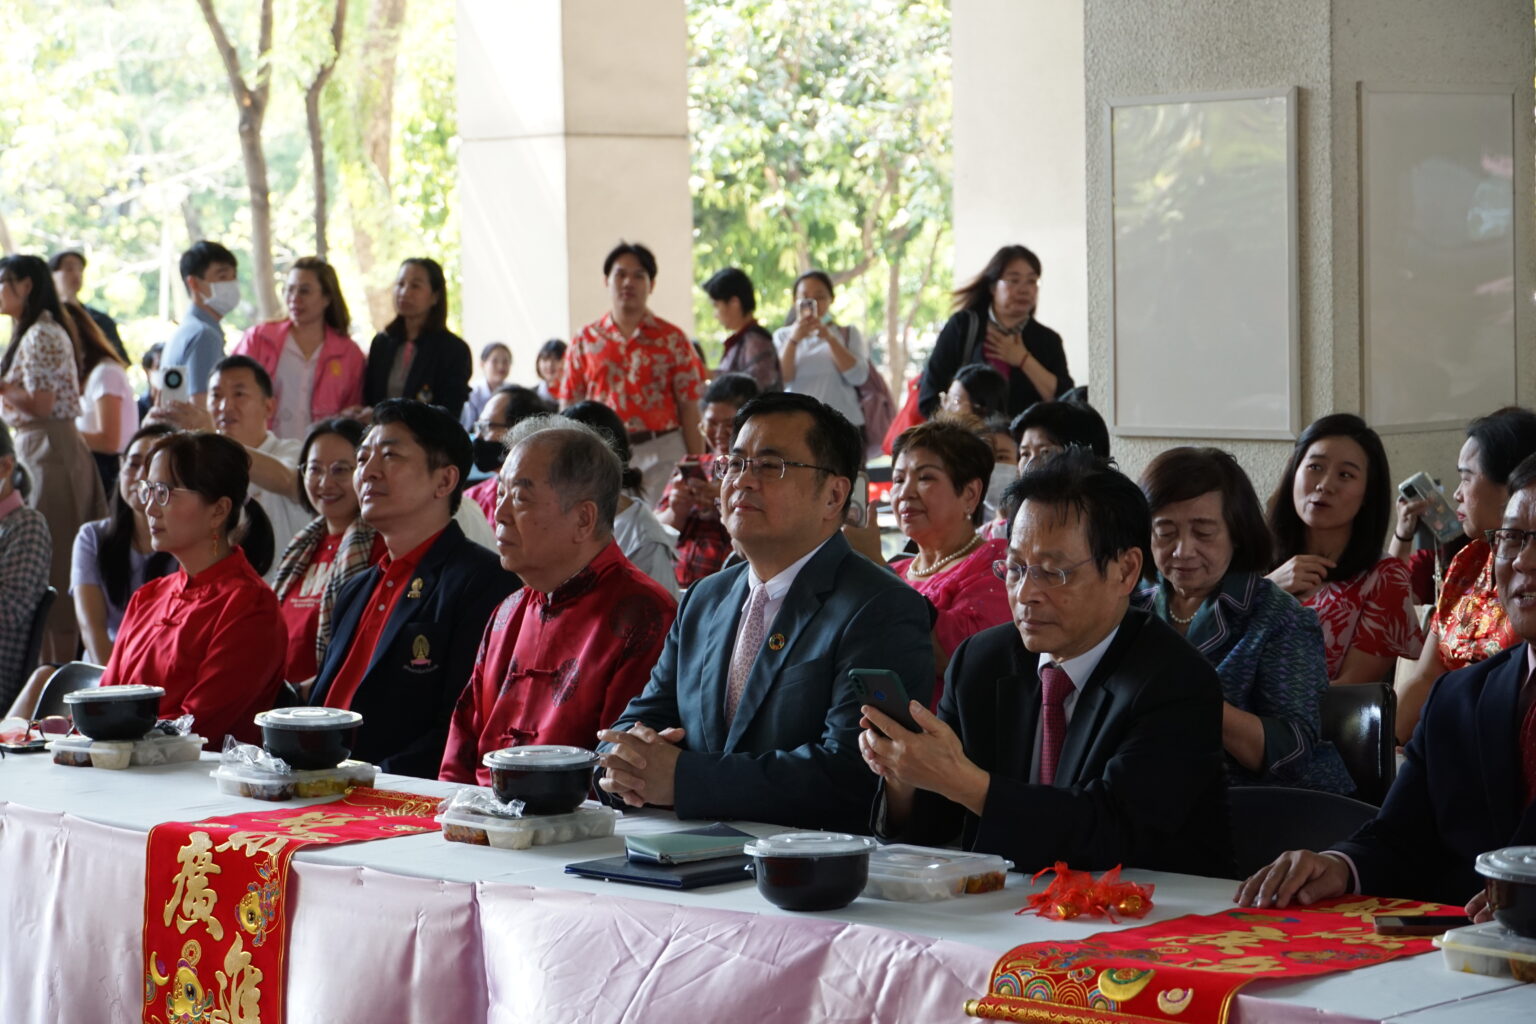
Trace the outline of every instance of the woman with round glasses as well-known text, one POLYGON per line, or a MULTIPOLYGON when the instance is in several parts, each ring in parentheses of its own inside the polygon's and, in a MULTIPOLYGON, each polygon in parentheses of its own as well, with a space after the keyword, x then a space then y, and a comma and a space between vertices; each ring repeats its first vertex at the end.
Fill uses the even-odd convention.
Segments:
POLYGON ((1269 566, 1271 542, 1261 506, 1248 478, 1231 454, 1214 448, 1180 447, 1162 453, 1150 463, 1139 482, 1151 510, 1153 564, 1146 567, 1149 584, 1134 594, 1131 603, 1161 618, 1199 650, 1214 666, 1223 688, 1222 736, 1229 784, 1294 786, 1347 794, 1356 787, 1335 747, 1320 739, 1322 698, 1329 684, 1321 630, 1315 615, 1261 574, 1269 566))
POLYGON ((305 697, 322 661, 329 641, 336 598, 341 585, 382 558, 384 543, 377 531, 362 520, 354 482, 356 455, 364 434, 363 424, 349 418, 331 418, 312 424, 304 440, 298 463, 300 504, 316 518, 293 538, 283 553, 273 587, 287 627, 288 643, 285 676, 305 697))
POLYGON ((245 517, 250 519, 249 535, 271 534, 264 515, 254 500, 248 500, 250 458, 241 444, 213 433, 173 433, 154 444, 147 477, 138 484, 149 522, 152 547, 176 558, 178 572, 146 583, 131 598, 100 685, 147 684, 165 688, 159 711, 161 719, 192 714, 195 732, 207 739, 206 749, 220 750, 226 732, 247 743, 260 741, 252 716, 271 707, 282 683, 288 634, 275 596, 231 538, 245 517))
POLYGON ((1441 675, 1485 659, 1520 642, 1497 597, 1493 574, 1495 554, 1485 534, 1500 527, 1510 491, 1507 483, 1515 467, 1536 450, 1536 412, 1511 405, 1470 422, 1457 462, 1460 482, 1454 494, 1458 519, 1469 542, 1451 561, 1431 620, 1424 649, 1411 674, 1397 683, 1397 736, 1401 743, 1409 739, 1431 688, 1441 675))
POLYGON ((893 443, 893 467, 890 499, 901 532, 918 545, 918 555, 890 563, 899 576, 928 599, 937 612, 934 627, 936 682, 932 706, 937 707, 949 658, 960 642, 980 631, 1010 621, 1011 614, 1004 586, 991 570, 991 565, 1007 552, 1004 540, 986 540, 976 532, 983 517, 982 503, 995 460, 992 448, 964 426, 942 421, 930 421, 905 430, 893 443))

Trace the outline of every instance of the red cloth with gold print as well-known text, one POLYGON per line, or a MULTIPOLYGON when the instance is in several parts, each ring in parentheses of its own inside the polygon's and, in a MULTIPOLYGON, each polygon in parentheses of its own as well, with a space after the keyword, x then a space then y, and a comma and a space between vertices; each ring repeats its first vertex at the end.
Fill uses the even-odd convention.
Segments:
POLYGON ((1005 954, 994 967, 987 995, 964 1005, 967 1015, 995 1020, 1088 1023, 1174 1021, 1184 1024, 1226 1024, 1233 998, 1244 985, 1261 978, 1295 978, 1353 969, 1434 950, 1429 938, 1377 935, 1371 918, 1378 913, 1414 916, 1447 911, 1441 905, 1403 900, 1348 896, 1288 910, 1234 909, 1213 915, 1188 915, 1153 924, 1098 933, 1080 941, 1027 943, 1005 954))
POLYGON ((150 831, 147 844, 143 944, 144 1024, 191 1024, 202 1021, 253 1024, 282 1022, 288 911, 288 867, 294 852, 307 845, 348 843, 437 830, 437 798, 357 787, 334 801, 302 807, 276 807, 250 813, 159 825, 150 831))
POLYGON ((1470 542, 1454 557, 1447 571, 1431 625, 1439 638, 1438 652, 1448 672, 1483 660, 1520 642, 1520 638, 1509 624, 1494 587, 1492 549, 1483 539, 1470 542))

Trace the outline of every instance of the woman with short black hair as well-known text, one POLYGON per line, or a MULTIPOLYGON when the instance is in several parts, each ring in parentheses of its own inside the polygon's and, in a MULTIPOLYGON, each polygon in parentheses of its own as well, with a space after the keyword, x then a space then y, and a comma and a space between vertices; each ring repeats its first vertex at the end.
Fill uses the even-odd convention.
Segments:
POLYGON ((1323 631, 1329 678, 1336 684, 1372 682, 1387 679, 1398 657, 1418 658, 1424 638, 1414 609, 1407 564, 1383 552, 1393 504, 1390 470, 1381 438, 1357 415, 1335 414, 1320 418, 1303 431, 1268 506, 1268 520, 1275 547, 1273 569, 1266 577, 1316 612, 1323 631))
POLYGON ((1261 574, 1270 566, 1271 538, 1252 484, 1231 454, 1214 448, 1179 447, 1162 453, 1149 464, 1140 481, 1152 518, 1152 563, 1143 568, 1148 584, 1133 595, 1132 602, 1167 622, 1210 660, 1221 680, 1224 702, 1221 728, 1229 783, 1236 785, 1288 785, 1349 794, 1355 787, 1335 747, 1321 740, 1320 705, 1330 682, 1318 618, 1261 574))

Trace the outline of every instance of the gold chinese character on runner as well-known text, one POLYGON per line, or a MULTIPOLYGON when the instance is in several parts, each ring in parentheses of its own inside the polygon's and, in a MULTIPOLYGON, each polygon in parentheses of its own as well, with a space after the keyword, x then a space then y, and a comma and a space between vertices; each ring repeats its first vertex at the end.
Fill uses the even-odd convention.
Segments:
POLYGON ((223 926, 213 915, 218 896, 207 884, 208 875, 221 873, 221 868, 214 863, 211 840, 206 832, 192 832, 186 844, 177 852, 177 861, 181 866, 175 877, 172 898, 165 904, 163 922, 169 927, 175 914, 175 923, 180 933, 185 934, 194 922, 203 922, 215 940, 223 939, 223 926), (176 914, 176 906, 180 903, 180 913, 176 914))
POLYGON ((250 857, 275 854, 294 841, 315 843, 326 842, 336 838, 334 834, 320 831, 321 828, 333 828, 371 817, 312 811, 283 820, 269 829, 237 831, 216 849, 221 852, 232 849, 241 851, 250 857))

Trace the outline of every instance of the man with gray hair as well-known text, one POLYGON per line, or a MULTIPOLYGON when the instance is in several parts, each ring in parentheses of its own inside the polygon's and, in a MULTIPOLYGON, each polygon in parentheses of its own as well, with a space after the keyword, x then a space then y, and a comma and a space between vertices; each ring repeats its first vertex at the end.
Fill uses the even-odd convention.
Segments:
POLYGON ((621 469, 618 458, 599 433, 585 424, 555 416, 538 416, 520 422, 507 437, 509 452, 499 474, 494 522, 501 566, 520 575, 526 586, 498 605, 480 645, 472 675, 456 706, 440 774, 443 780, 490 785, 489 769, 480 763, 487 752, 510 746, 541 744, 590 745, 594 733, 619 717, 631 699, 641 692, 658 658, 677 609, 670 595, 627 560, 613 539, 613 522, 619 500, 621 469))

